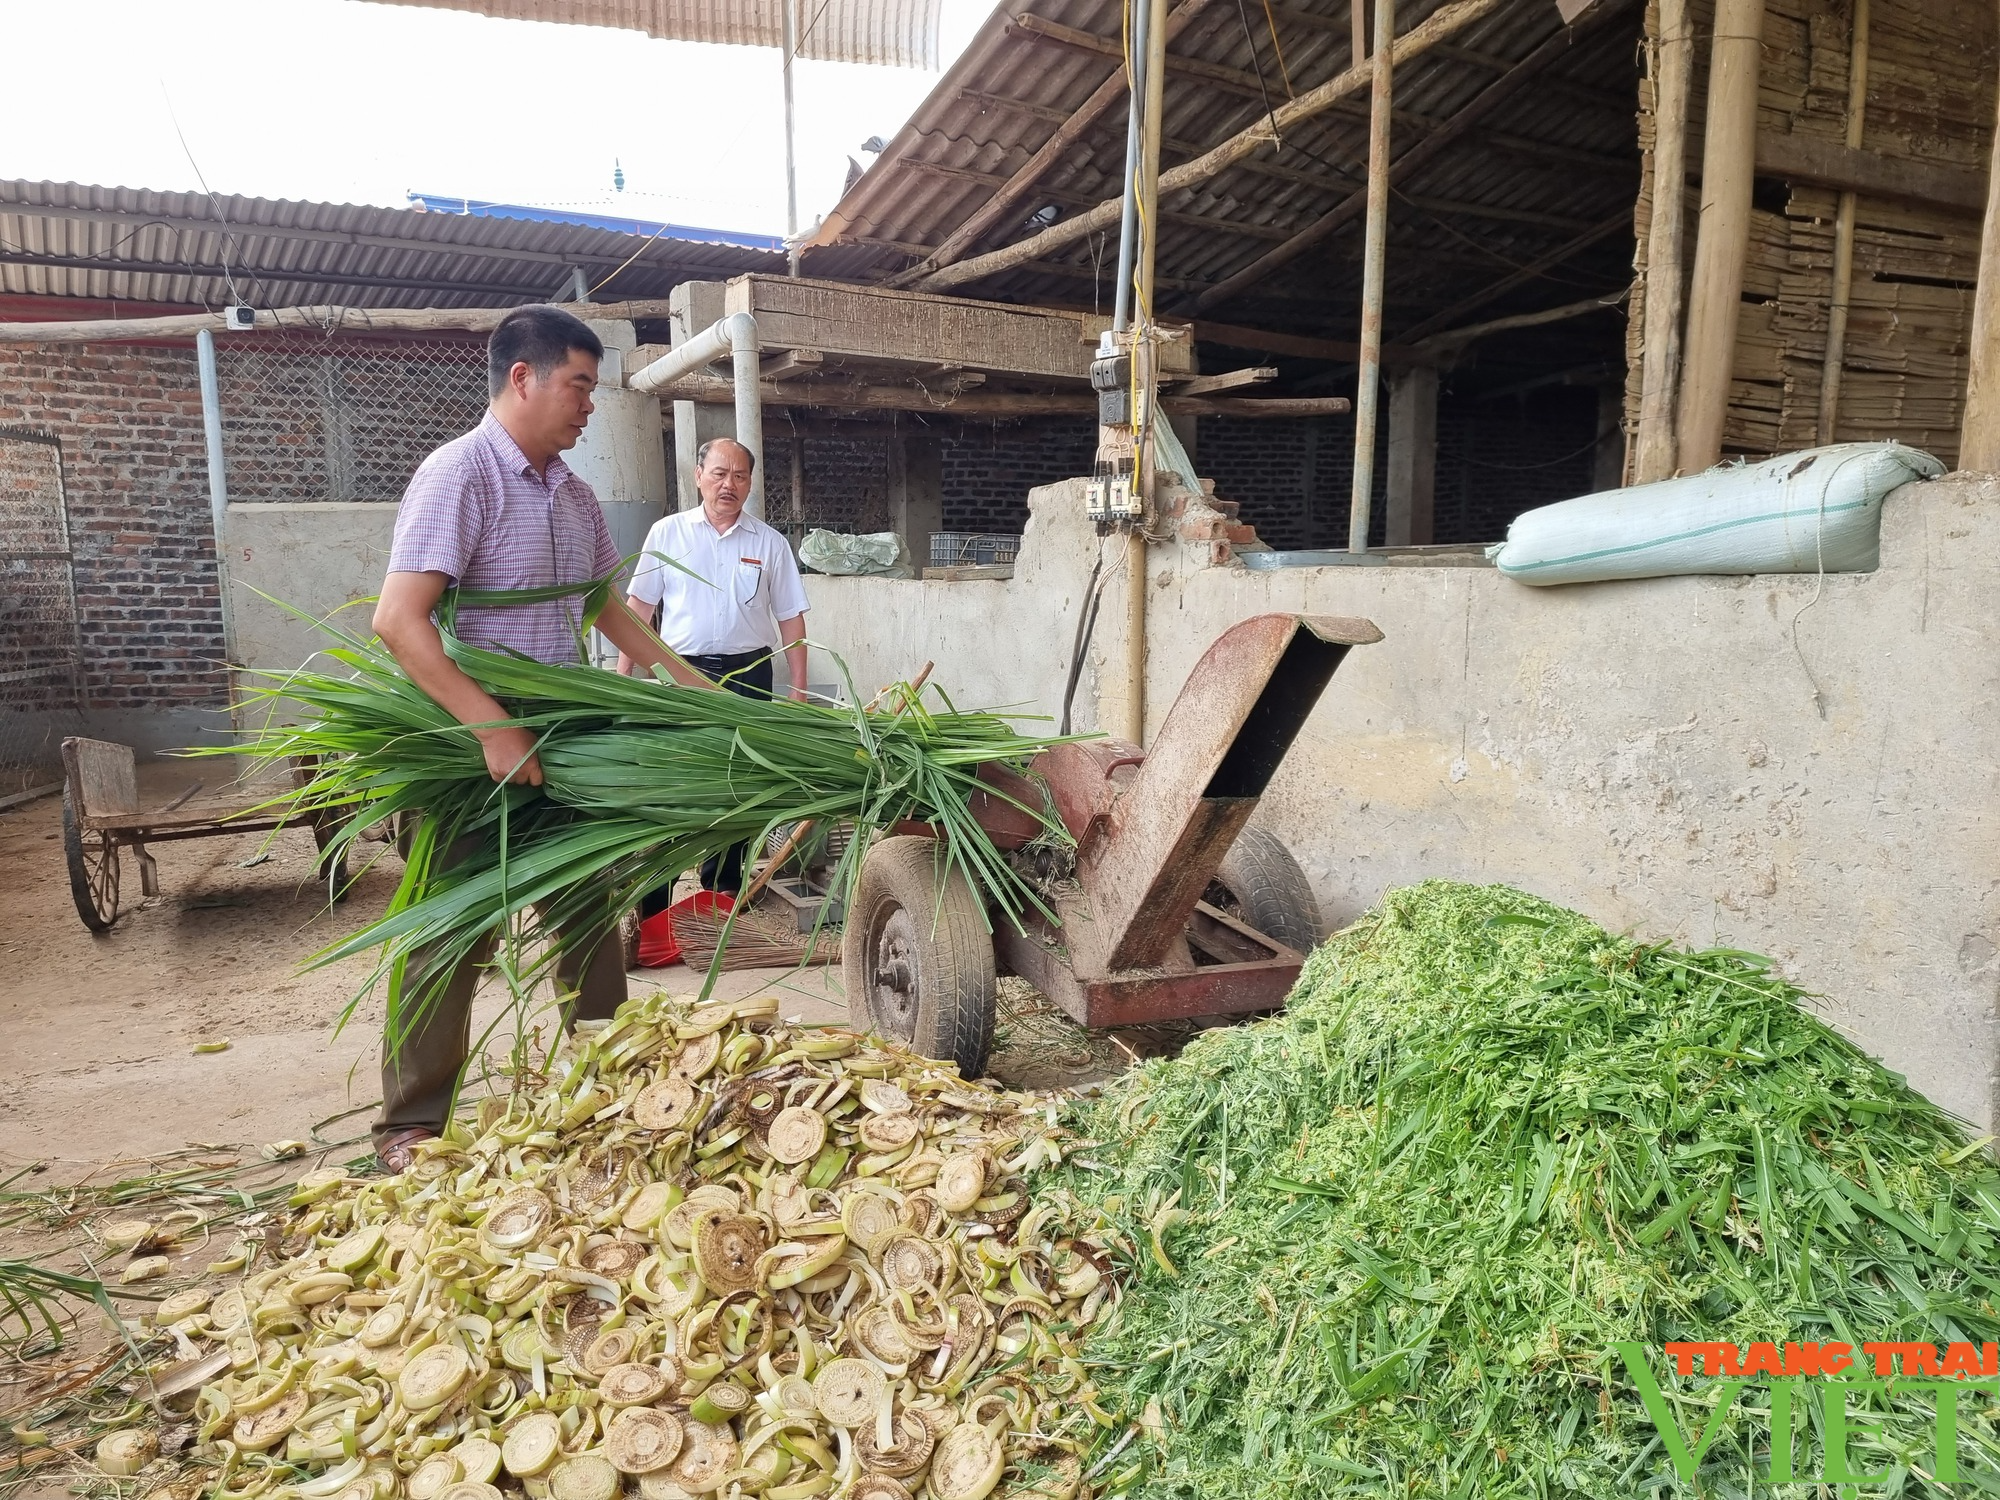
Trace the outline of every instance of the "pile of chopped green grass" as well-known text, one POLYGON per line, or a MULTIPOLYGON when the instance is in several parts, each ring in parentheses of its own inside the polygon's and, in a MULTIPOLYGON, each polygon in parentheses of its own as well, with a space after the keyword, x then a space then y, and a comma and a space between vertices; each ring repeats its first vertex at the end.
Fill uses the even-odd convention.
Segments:
MULTIPOLYGON (((1768 1388, 1744 1389, 1690 1484, 1680 1482, 1613 1345, 1644 1344, 1691 1448, 1723 1382, 1673 1377, 1659 1347, 1667 1340, 1817 1340, 1862 1341, 1999 1339, 2000 1180, 1957 1123, 1804 1009, 1805 999, 1750 954, 1676 951, 1615 938, 1580 916, 1510 889, 1432 882, 1401 890, 1313 955, 1283 1016, 1205 1034, 1175 1060, 1150 1062, 1087 1107, 1079 1125, 1101 1143, 1097 1161, 1067 1167, 1066 1186, 1101 1203, 1131 1243, 1130 1282, 1116 1322, 1093 1336, 1087 1354, 1106 1405, 1150 1431, 1098 1463, 1097 1482, 1134 1497, 1832 1495, 1817 1484, 1770 1484, 1768 1388)), ((1947 1494, 1932 1481, 1933 1397, 1850 1400, 1852 1472, 1890 1475, 1866 1494, 1947 1494)), ((1989 1394, 1959 1401, 1959 1494, 2000 1493, 2000 1409, 1989 1394)), ((1821 1473, 1816 1403, 1801 1400, 1794 1454, 1800 1477, 1821 1473)))

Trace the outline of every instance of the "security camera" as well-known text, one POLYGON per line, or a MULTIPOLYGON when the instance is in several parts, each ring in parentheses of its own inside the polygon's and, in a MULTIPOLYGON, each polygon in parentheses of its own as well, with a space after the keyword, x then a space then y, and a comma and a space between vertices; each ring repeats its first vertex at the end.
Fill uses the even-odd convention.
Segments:
POLYGON ((229 305, 224 308, 225 329, 229 331, 249 331, 255 327, 255 309, 246 305, 229 305))

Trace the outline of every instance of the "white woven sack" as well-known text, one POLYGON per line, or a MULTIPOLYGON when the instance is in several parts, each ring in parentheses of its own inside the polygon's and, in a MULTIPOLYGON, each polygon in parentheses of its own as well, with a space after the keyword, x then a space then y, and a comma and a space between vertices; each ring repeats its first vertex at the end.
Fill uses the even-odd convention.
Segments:
POLYGON ((1889 442, 1835 444, 1758 462, 1723 465, 1692 476, 1580 497, 1528 511, 1511 522, 1506 541, 1486 550, 1501 572, 1524 584, 1540 585, 1672 575, 1868 571, 1879 565, 1880 503, 1889 492, 1912 479, 1937 477, 1944 464, 1920 450, 1889 442))

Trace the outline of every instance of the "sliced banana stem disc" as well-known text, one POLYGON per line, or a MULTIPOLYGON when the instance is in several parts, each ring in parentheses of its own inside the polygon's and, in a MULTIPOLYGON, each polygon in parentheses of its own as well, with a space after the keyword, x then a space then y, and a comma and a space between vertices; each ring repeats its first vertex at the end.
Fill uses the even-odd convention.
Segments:
POLYGON ((619 1473, 607 1459, 596 1454, 587 1453, 563 1459, 549 1473, 549 1489, 552 1500, 615 1500, 623 1486, 619 1473))
POLYGON ((673 1480, 691 1491, 700 1492, 711 1488, 720 1477, 736 1467, 739 1447, 728 1427, 710 1424, 690 1416, 683 1420, 683 1448, 671 1472, 673 1480))
POLYGON ((581 1364, 586 1371, 601 1379, 614 1369, 630 1362, 638 1344, 638 1333, 628 1328, 618 1328, 593 1335, 584 1346, 581 1357, 581 1364))
POLYGON ((816 1111, 800 1106, 792 1106, 779 1112, 767 1128, 766 1143, 773 1157, 788 1165, 797 1165, 814 1158, 826 1143, 828 1132, 825 1118, 816 1111))
POLYGON ((936 1500, 983 1500, 998 1484, 1005 1466, 1004 1446, 998 1438, 976 1423, 961 1422, 939 1440, 932 1456, 928 1484, 936 1500))
POLYGON ((744 1387, 728 1381, 711 1384, 694 1400, 689 1409, 690 1415, 701 1421, 714 1425, 722 1425, 744 1412, 751 1405, 752 1396, 744 1387))
POLYGON ((415 1357, 405 1366, 397 1380, 397 1389, 406 1408, 413 1412, 425 1412, 445 1404, 458 1394, 473 1373, 470 1357, 456 1345, 435 1345, 415 1357))
POLYGON ((886 1390, 886 1377, 874 1364, 858 1359, 839 1359, 829 1363, 820 1371, 813 1383, 815 1400, 822 1416, 830 1423, 839 1427, 856 1428, 874 1421, 877 1405, 886 1390))
POLYGON ((481 1238, 493 1249, 504 1252, 518 1251, 538 1241, 550 1223, 553 1211, 550 1201, 537 1190, 523 1189, 506 1195, 491 1210, 481 1228, 481 1238))
POLYGON ((489 1485, 499 1473, 502 1459, 499 1445, 487 1437, 475 1436, 462 1441, 453 1452, 459 1460, 466 1481, 489 1485))
POLYGON ((433 1455, 422 1462, 409 1476, 403 1485, 408 1500, 437 1500, 445 1490, 465 1478, 463 1467, 455 1453, 446 1452, 433 1455))
POLYGON ((986 1164, 982 1157, 974 1153, 961 1153, 947 1158, 940 1167, 932 1191, 945 1209, 954 1214, 968 1213, 983 1195, 986 1182, 986 1164))
POLYGON ((725 1295, 749 1290, 757 1285, 757 1262, 768 1247, 761 1222, 748 1216, 717 1213, 700 1218, 695 1225, 694 1254, 697 1269, 708 1287, 725 1295))
POLYGON ((646 1087, 634 1100, 631 1111, 631 1120, 638 1128, 649 1131, 671 1131, 686 1123, 696 1103, 695 1091, 688 1079, 680 1076, 673 1076, 646 1087))
POLYGON ((531 1412, 517 1420, 507 1432, 501 1446, 502 1462, 509 1473, 520 1478, 538 1477, 549 1468, 560 1451, 562 1436, 561 1420, 552 1412, 543 1410, 531 1412))
POLYGON ((307 1393, 293 1388, 269 1405, 237 1418, 231 1432, 231 1438, 238 1447, 247 1451, 261 1452, 275 1445, 290 1433, 304 1415, 308 1406, 307 1393))
POLYGON ((604 1453, 610 1463, 622 1473, 636 1475, 649 1474, 665 1468, 679 1456, 684 1440, 682 1424, 675 1414, 647 1407, 622 1410, 613 1417, 605 1432, 604 1453))
POLYGON ((600 1378, 598 1392, 601 1402, 614 1407, 630 1407, 649 1406, 668 1394, 668 1382, 665 1374, 653 1366, 636 1363, 621 1363, 610 1368, 600 1378))
POLYGON ((158 1436, 150 1430, 129 1429, 108 1433, 100 1439, 96 1447, 96 1462, 100 1470, 109 1475, 124 1477, 136 1474, 158 1454, 158 1436))

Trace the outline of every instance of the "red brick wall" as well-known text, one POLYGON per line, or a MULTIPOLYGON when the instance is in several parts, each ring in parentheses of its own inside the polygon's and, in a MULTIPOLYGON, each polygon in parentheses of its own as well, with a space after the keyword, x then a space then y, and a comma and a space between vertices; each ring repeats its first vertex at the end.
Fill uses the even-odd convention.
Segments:
POLYGON ((198 374, 192 346, 0 346, 0 424, 52 434, 61 439, 84 658, 86 708, 212 705, 226 702, 222 630, 209 507, 198 374))

